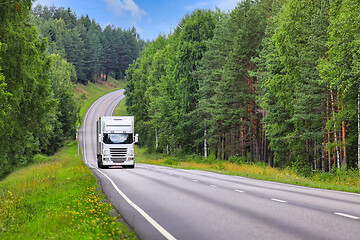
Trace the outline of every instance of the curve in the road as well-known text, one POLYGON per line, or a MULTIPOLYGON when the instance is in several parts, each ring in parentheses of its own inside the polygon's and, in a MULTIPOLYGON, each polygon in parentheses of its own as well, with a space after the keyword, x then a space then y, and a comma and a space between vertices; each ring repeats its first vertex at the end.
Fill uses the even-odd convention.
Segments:
POLYGON ((127 196, 122 192, 111 178, 102 171, 93 165, 88 161, 87 152, 87 147, 95 147, 93 146, 86 146, 88 145, 84 140, 88 138, 84 135, 86 132, 87 124, 91 126, 95 125, 93 117, 89 120, 90 116, 94 116, 98 111, 98 116, 96 120, 98 120, 101 116, 112 115, 119 101, 121 101, 124 97, 123 92, 125 91, 121 90, 114 93, 106 95, 100 98, 91 105, 84 116, 83 125, 81 129, 83 143, 81 145, 85 154, 83 154, 83 159, 86 165, 87 165, 92 169, 96 171, 106 178, 110 182, 113 187, 126 202, 132 207, 142 216, 160 233, 168 240, 173 240, 177 239, 167 231, 158 223, 152 218, 142 209, 138 206, 127 196), (116 98, 119 98, 115 101, 112 101, 116 98), (99 112, 99 107, 101 108, 99 112))

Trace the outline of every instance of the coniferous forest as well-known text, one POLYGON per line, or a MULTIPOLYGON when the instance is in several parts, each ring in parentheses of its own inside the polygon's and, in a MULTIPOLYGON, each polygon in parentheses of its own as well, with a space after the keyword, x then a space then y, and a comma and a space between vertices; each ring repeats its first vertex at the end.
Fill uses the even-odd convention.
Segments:
POLYGON ((135 116, 137 129, 141 137, 141 144, 154 151, 172 154, 196 153, 226 161, 262 162, 277 167, 291 167, 306 175, 316 171, 328 171, 344 167, 358 169, 360 153, 359 132, 360 126, 360 6, 357 0, 245 0, 238 3, 237 7, 228 13, 206 10, 197 10, 183 17, 173 32, 167 36, 161 35, 146 48, 126 72, 127 87, 126 92, 126 103, 130 114, 135 116))
POLYGON ((0 0, 0 167, 0 178, 5 176, 16 168, 27 165, 32 162, 35 154, 54 154, 67 140, 75 138, 76 130, 76 124, 79 120, 79 101, 74 96, 74 84, 78 83, 83 84, 94 82, 98 79, 107 80, 108 76, 118 79, 123 78, 128 65, 139 56, 140 51, 145 43, 139 36, 134 28, 125 30, 108 25, 104 30, 94 20, 90 20, 88 16, 77 17, 75 13, 69 9, 41 6, 32 7, 32 0, 0 0))

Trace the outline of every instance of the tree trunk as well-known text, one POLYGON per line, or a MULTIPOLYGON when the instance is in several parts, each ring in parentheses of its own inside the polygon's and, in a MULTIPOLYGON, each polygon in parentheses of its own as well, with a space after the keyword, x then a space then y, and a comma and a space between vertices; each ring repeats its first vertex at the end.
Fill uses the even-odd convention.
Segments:
POLYGON ((306 138, 306 163, 309 168, 311 165, 311 161, 310 146, 309 140, 310 139, 306 138))
POLYGON ((207 131, 205 128, 204 133, 204 157, 206 160, 208 156, 207 153, 207 138, 206 140, 207 135, 207 131))
POLYGON ((159 130, 155 129, 155 133, 156 147, 156 151, 158 148, 158 131, 159 130))
POLYGON ((241 128, 240 130, 241 134, 240 132, 241 144, 241 156, 244 157, 245 155, 245 147, 244 134, 245 136, 244 131, 243 119, 241 116, 241 125, 240 129, 241 128))
MULTIPOLYGON (((336 130, 335 119, 333 120, 334 122, 334 137, 336 153, 336 159, 337 167, 340 168, 340 160, 338 144, 337 132, 336 130)), ((332 89, 331 91, 330 89, 331 95, 331 101, 332 107, 333 117, 335 117, 334 98, 332 89)))
POLYGON ((342 132, 343 148, 343 160, 342 165, 345 166, 347 165, 347 160, 346 145, 346 134, 345 121, 343 121, 342 124, 342 132))
MULTIPOLYGON (((328 170, 330 173, 331 169, 331 151, 329 145, 327 151, 328 163, 328 170)), ((327 121, 328 123, 330 119, 329 116, 329 96, 327 96, 327 121)), ((327 136, 327 143, 330 144, 331 140, 330 135, 330 129, 328 129, 327 136)))

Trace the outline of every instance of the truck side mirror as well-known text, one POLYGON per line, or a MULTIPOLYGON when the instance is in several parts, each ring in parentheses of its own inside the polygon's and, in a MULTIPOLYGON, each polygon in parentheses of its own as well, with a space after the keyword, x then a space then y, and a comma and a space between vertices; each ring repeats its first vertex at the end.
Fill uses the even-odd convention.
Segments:
POLYGON ((134 143, 138 143, 138 136, 140 135, 136 134, 135 133, 134 142, 134 143))
POLYGON ((98 137, 98 142, 102 142, 103 141, 102 136, 102 134, 99 134, 98 137))

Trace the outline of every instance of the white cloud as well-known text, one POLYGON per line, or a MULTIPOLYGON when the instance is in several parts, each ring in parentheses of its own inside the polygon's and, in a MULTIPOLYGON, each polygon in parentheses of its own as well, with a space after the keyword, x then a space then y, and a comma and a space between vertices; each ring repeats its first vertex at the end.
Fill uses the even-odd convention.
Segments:
POLYGON ((208 8, 210 7, 210 3, 208 2, 197 2, 193 4, 192 5, 186 6, 183 8, 187 11, 191 11, 197 9, 201 9, 208 8))
POLYGON ((216 6, 223 11, 225 11, 226 13, 226 11, 234 9, 237 5, 237 3, 243 1, 241 0, 216 0, 215 3, 216 6))
POLYGON ((103 0, 108 4, 108 8, 114 12, 115 14, 120 16, 129 11, 132 17, 140 20, 142 16, 146 14, 146 12, 137 5, 134 1, 135 0, 103 0))

